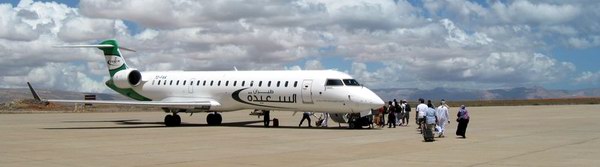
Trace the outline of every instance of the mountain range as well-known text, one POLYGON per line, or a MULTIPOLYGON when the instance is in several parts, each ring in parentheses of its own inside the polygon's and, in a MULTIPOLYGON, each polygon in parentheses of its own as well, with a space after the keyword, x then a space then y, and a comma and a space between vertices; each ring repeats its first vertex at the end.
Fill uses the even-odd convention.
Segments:
MULTIPOLYGON (((441 99, 452 100, 507 100, 530 99, 566 98, 591 97, 600 97, 600 88, 585 89, 577 90, 556 90, 546 89, 542 87, 533 87, 529 88, 523 87, 516 88, 483 90, 473 89, 445 88, 436 88, 428 90, 424 90, 413 88, 395 88, 373 89, 373 91, 386 101, 394 99, 406 99, 413 101, 419 98, 437 100, 441 99)), ((99 100, 131 100, 121 95, 110 93, 88 93, 53 90, 36 90, 39 95, 43 98, 50 99, 83 99, 84 94, 95 94, 99 100)), ((0 88, 0 103, 9 102, 18 99, 32 99, 32 96, 28 88, 16 88, 12 89, 4 88, 0 88)))
POLYGON ((442 99, 451 100, 509 100, 532 99, 566 98, 593 97, 600 97, 600 88, 573 90, 556 90, 546 89, 542 87, 533 87, 529 88, 523 87, 519 87, 515 88, 481 90, 475 89, 444 88, 438 88, 427 90, 422 90, 414 88, 398 88, 374 89, 373 91, 386 101, 394 99, 406 99, 414 101, 419 98, 438 100, 442 99))

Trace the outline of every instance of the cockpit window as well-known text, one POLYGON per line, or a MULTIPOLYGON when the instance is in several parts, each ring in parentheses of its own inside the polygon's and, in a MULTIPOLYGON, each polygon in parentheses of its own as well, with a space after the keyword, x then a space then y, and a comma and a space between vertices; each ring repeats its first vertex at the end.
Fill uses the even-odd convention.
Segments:
POLYGON ((343 79, 344 84, 347 86, 360 86, 360 84, 354 79, 343 79))
POLYGON ((342 86, 344 85, 342 81, 343 80, 337 79, 327 79, 326 84, 326 86, 342 86))

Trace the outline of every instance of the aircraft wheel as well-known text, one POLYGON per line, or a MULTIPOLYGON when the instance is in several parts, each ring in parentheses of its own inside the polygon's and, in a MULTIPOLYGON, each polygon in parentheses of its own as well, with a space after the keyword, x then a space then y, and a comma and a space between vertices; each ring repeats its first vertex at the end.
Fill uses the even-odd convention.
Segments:
POLYGON ((220 114, 216 113, 213 115, 215 115, 214 120, 214 125, 220 125, 222 122, 222 116, 220 114))
POLYGON ((173 115, 166 115, 164 119, 164 124, 167 126, 173 126, 174 119, 173 115))
POLYGON ((349 129, 356 129, 356 123, 353 121, 348 123, 349 127, 349 129))
POLYGON ((180 126, 181 124, 181 117, 178 115, 173 115, 173 126, 180 126))
POLYGON ((207 115, 206 120, 207 124, 210 125, 214 125, 214 123, 215 117, 214 119, 215 115, 211 113, 207 115))

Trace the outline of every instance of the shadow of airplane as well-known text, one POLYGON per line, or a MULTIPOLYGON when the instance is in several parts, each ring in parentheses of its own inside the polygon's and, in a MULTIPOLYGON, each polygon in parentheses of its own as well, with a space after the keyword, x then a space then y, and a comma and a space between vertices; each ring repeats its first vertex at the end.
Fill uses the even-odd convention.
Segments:
MULTIPOLYGON (((81 129, 127 129, 150 128, 170 128, 193 127, 232 127, 255 128, 266 128, 261 124, 256 124, 264 122, 261 120, 252 121, 232 122, 225 122, 220 125, 216 126, 212 126, 207 124, 187 123, 183 122, 180 126, 174 127, 168 127, 164 125, 164 122, 144 122, 137 119, 125 119, 123 120, 104 120, 82 121, 63 121, 63 123, 93 123, 108 122, 112 122, 118 125, 128 125, 126 126, 110 126, 88 127, 72 127, 50 128, 42 128, 40 129, 53 130, 58 130, 81 129)), ((277 127, 267 127, 270 128, 274 128, 297 129, 308 129, 331 130, 345 130, 349 128, 343 127, 309 127, 287 126, 281 126, 281 125, 277 127)))

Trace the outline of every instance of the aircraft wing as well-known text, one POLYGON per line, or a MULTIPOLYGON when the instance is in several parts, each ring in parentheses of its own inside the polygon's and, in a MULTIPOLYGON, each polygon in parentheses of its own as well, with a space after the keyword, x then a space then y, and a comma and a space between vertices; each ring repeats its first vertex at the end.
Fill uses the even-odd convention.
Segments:
POLYGON ((128 105, 152 106, 160 107, 179 108, 208 108, 218 106, 221 104, 214 100, 204 99, 198 99, 186 98, 185 100, 179 101, 164 101, 166 100, 158 101, 125 101, 103 100, 71 100, 55 99, 41 100, 44 101, 56 103, 76 103, 97 104, 105 104, 128 105))
POLYGON ((220 106, 221 104, 215 100, 207 98, 189 97, 171 97, 163 99, 159 101, 129 101, 107 100, 76 100, 54 99, 41 99, 35 91, 29 82, 27 82, 29 88, 36 101, 42 102, 65 103, 74 103, 97 104, 104 104, 127 105, 133 105, 150 106, 161 107, 174 108, 197 109, 209 109, 212 107, 220 106))

